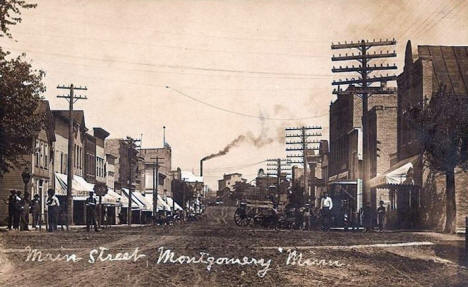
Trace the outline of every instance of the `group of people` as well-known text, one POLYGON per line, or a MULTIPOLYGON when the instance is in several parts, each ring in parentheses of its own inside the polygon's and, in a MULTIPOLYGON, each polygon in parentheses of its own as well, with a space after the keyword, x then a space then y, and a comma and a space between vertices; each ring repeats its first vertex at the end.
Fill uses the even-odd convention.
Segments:
MULTIPOLYGON (((344 204, 343 209, 344 207, 343 221, 345 230, 348 230, 348 228, 357 229, 361 224, 364 232, 368 232, 374 229, 375 223, 377 223, 378 231, 383 231, 385 220, 386 210, 383 201, 380 201, 378 207, 375 211, 370 207, 369 203, 365 203, 364 205, 357 213, 353 211, 353 208, 351 208, 350 204, 344 204)), ((325 193, 322 199, 321 209, 323 226, 322 225, 323 230, 329 230, 333 219, 333 201, 327 192, 325 193)))
POLYGON ((32 200, 30 199, 30 195, 27 191, 22 196, 22 192, 18 190, 10 190, 10 195, 8 198, 8 230, 20 230, 25 231, 29 230, 29 214, 32 213, 32 226, 37 229, 40 222, 40 218, 41 208, 39 195, 35 194, 32 200))
POLYGON ((335 206, 333 200, 328 192, 321 197, 321 203, 319 207, 313 207, 307 204, 299 208, 294 208, 294 214, 289 215, 294 217, 294 228, 301 229, 310 230, 313 225, 319 225, 323 231, 328 231, 334 223, 340 226, 343 224, 345 231, 349 229, 356 230, 362 225, 364 233, 374 230, 375 225, 379 231, 383 231, 385 221, 386 211, 383 201, 380 201, 377 209, 373 210, 367 202, 359 211, 355 212, 352 207, 350 202, 343 203, 343 206, 335 206), (336 216, 341 216, 344 217, 340 219, 336 216))
MULTIPOLYGON (((42 223, 41 214, 41 200, 39 194, 35 194, 31 200, 29 192, 24 192, 24 196, 20 190, 10 190, 10 195, 8 198, 8 230, 13 230, 29 231, 30 213, 32 217, 32 226, 34 229, 38 229, 42 223)), ((52 231, 57 230, 57 219, 60 203, 53 189, 49 189, 46 204, 48 212, 48 231, 52 231)))

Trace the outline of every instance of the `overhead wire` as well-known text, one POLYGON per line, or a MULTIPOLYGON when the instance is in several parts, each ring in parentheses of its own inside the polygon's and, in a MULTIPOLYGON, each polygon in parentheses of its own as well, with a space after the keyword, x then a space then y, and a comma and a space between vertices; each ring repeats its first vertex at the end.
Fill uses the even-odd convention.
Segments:
POLYGON ((291 118, 278 118, 251 114, 235 111, 214 105, 191 96, 179 90, 169 86, 166 86, 166 88, 170 89, 181 95, 194 101, 224 112, 246 117, 250 118, 254 118, 264 120, 268 120, 289 121, 302 120, 320 118, 328 115, 328 112, 323 114, 312 116, 307 117, 291 118))

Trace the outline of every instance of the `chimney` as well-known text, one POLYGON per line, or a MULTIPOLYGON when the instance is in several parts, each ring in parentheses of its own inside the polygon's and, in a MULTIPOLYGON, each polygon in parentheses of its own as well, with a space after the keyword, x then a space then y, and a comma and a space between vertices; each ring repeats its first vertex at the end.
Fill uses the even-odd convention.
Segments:
POLYGON ((200 160, 200 177, 203 177, 203 160, 200 160))

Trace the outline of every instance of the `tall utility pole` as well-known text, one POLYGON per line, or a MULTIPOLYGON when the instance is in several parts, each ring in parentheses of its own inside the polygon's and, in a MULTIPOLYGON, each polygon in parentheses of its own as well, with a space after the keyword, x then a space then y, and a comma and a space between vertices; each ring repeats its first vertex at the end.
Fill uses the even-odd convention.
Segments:
MULTIPOLYGON (((359 53, 349 55, 346 53, 343 57, 341 54, 332 56, 332 61, 358 61, 358 66, 333 67, 332 72, 336 73, 347 72, 355 72, 359 74, 359 78, 355 78, 333 81, 331 85, 338 86, 338 89, 333 91, 334 94, 343 95, 361 95, 362 101, 362 120, 363 142, 363 153, 362 176, 363 195, 366 196, 366 180, 368 176, 368 146, 367 123, 368 99, 372 94, 393 94, 395 91, 382 86, 378 87, 372 87, 372 83, 384 83, 396 80, 396 75, 390 75, 369 76, 373 71, 393 70, 397 69, 397 65, 385 65, 381 64, 372 66, 368 64, 371 60, 396 57, 396 52, 381 52, 383 51, 369 53, 370 48, 377 47, 393 46, 397 44, 395 39, 389 40, 384 40, 374 41, 363 40, 356 42, 331 44, 331 50, 344 49, 357 49, 359 53), (344 91, 340 89, 339 85, 350 85, 350 84, 358 86, 349 91, 344 91)), ((368 201, 368 199, 363 200, 368 201)))
POLYGON ((88 89, 85 87, 75 87, 72 83, 68 86, 62 85, 57 86, 57 89, 64 89, 69 90, 69 95, 65 95, 57 96, 57 98, 62 98, 66 99, 69 103, 69 110, 68 116, 69 120, 68 133, 68 144, 67 179, 67 230, 69 230, 69 225, 73 225, 73 200, 72 191, 73 167, 74 138, 73 132, 73 128, 74 124, 73 119, 73 106, 75 102, 81 99, 85 100, 88 98, 85 96, 75 96, 74 93, 75 90, 82 90, 86 91, 88 89))
POLYGON ((317 140, 309 140, 309 137, 313 137, 322 136, 321 129, 323 128, 319 126, 315 126, 307 127, 303 126, 303 127, 286 128, 286 138, 289 138, 293 141, 286 141, 287 146, 286 151, 299 151, 300 154, 287 155, 288 158, 302 158, 295 160, 290 160, 289 163, 293 163, 302 164, 304 169, 303 182, 304 180, 304 193, 308 196, 307 201, 311 201, 311 196, 309 188, 308 175, 308 163, 307 161, 308 151, 319 150, 317 145, 321 142, 317 140), (309 130, 319 130, 318 132, 314 132, 310 133, 309 130), (309 146, 310 144, 314 144, 314 147, 309 146))
POLYGON ((153 165, 153 213, 153 223, 156 224, 157 208, 158 200, 158 196, 159 176, 159 170, 160 164, 164 164, 158 160, 162 159, 164 158, 156 157, 150 159, 155 160, 155 161, 153 165))
POLYGON ((276 195, 277 199, 278 204, 279 202, 280 191, 281 183, 281 178, 282 174, 289 174, 290 168, 287 167, 289 167, 288 160, 286 159, 276 158, 278 159, 267 159, 267 175, 270 176, 276 176, 277 180, 276 184, 277 188, 277 193, 276 195))
POLYGON ((132 195, 134 187, 134 183, 133 185, 135 175, 133 175, 133 165, 134 161, 137 162, 137 157, 138 151, 135 149, 139 146, 136 144, 142 141, 139 139, 134 139, 130 137, 127 137, 125 141, 126 142, 128 146, 127 145, 129 172, 128 182, 129 194, 128 206, 127 215, 127 221, 128 225, 132 225, 132 195))

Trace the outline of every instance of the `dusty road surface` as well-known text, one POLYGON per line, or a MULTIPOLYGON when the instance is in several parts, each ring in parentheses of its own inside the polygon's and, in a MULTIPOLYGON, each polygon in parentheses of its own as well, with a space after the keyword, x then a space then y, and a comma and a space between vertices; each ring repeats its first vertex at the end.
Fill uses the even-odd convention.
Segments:
POLYGON ((0 232, 0 286, 468 286, 468 270, 460 264, 463 242, 460 237, 426 233, 393 232, 368 234, 334 231, 328 233, 316 231, 277 231, 251 227, 243 228, 235 226, 232 219, 233 209, 226 207, 213 207, 208 209, 203 219, 196 222, 164 227, 116 227, 97 233, 76 229, 69 232, 46 233, 32 232, 0 232))

